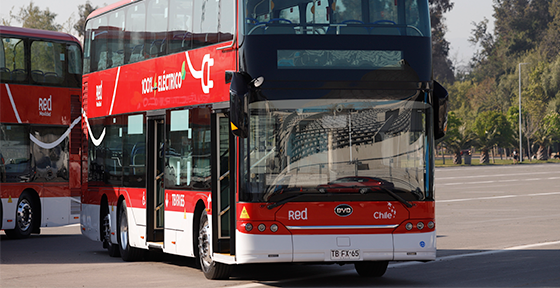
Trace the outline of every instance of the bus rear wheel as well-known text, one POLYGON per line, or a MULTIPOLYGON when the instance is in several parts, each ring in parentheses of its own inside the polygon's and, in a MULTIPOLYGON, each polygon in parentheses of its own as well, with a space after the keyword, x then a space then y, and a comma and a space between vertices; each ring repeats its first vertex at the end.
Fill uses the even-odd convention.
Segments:
POLYGON ((211 233, 208 218, 207 212, 203 210, 200 217, 198 239, 198 245, 199 257, 201 269, 207 279, 215 280, 220 279, 229 279, 231 272, 231 266, 213 261, 210 246, 211 233))
POLYGON ((119 223, 118 228, 118 241, 119 251, 122 259, 127 262, 132 261, 140 260, 142 257, 142 250, 130 246, 130 238, 128 230, 129 226, 128 225, 127 209, 125 201, 123 199, 121 206, 119 210, 119 215, 118 219, 119 223))
POLYGON ((14 229, 5 230, 6 235, 10 238, 15 239, 21 239, 29 237, 34 228, 36 224, 36 221, 34 217, 34 213, 38 207, 32 197, 27 193, 23 193, 20 198, 18 202, 16 213, 16 224, 14 229))
POLYGON ((364 261, 362 262, 357 262, 354 264, 357 272, 360 276, 365 277, 380 277, 384 275, 387 269, 388 265, 388 261, 364 261))
POLYGON ((102 232, 101 230, 102 235, 101 239, 103 243, 103 247, 108 249, 109 255, 111 257, 116 257, 120 256, 119 248, 117 244, 112 243, 111 238, 111 231, 112 233, 111 224, 111 219, 109 209, 107 206, 103 205, 101 216, 102 218, 102 232))

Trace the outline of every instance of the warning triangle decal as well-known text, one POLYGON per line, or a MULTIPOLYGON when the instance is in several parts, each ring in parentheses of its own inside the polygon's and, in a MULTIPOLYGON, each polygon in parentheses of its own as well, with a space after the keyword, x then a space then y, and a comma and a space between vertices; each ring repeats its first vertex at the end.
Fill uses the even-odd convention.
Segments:
POLYGON ((240 219, 250 219, 250 217, 245 207, 244 206, 241 212, 240 219))

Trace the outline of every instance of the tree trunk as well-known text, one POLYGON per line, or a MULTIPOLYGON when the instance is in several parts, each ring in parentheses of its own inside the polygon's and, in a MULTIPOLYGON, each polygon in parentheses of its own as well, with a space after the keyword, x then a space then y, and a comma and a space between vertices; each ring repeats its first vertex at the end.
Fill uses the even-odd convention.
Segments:
POLYGON ((539 148, 537 154, 537 160, 548 160, 548 151, 545 146, 541 145, 539 145, 539 148))
POLYGON ((459 165, 462 164, 462 158, 460 152, 459 150, 459 152, 455 152, 453 155, 453 164, 459 165))
POLYGON ((478 161, 482 164, 488 164, 489 162, 489 152, 487 148, 483 149, 482 149, 480 157, 480 161, 478 161))

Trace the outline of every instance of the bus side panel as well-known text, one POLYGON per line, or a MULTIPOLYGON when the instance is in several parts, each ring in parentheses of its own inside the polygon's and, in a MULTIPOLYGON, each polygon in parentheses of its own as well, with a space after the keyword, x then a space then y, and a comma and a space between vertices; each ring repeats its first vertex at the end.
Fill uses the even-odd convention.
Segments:
POLYGON ((99 231, 100 223, 99 224, 100 204, 88 204, 82 203, 81 213, 80 217, 81 229, 82 234, 92 240, 96 241, 100 241, 100 229, 99 231))
POLYGON ((79 219, 78 215, 71 214, 73 203, 76 200, 71 197, 41 197, 42 214, 43 212, 41 227, 48 227, 79 223, 79 219))
POLYGON ((3 215, 2 220, 3 222, 1 227, 6 230, 15 228, 15 216, 17 204, 17 198, 16 198, 15 202, 13 198, 3 198, 1 199, 2 203, 2 211, 3 215))
POLYGON ((207 208, 210 192, 199 192, 170 190, 166 190, 166 199, 168 199, 165 206, 165 238, 164 252, 185 256, 194 257, 193 244, 193 225, 199 225, 193 221, 195 217, 194 213, 196 205, 198 201, 202 201, 207 208))

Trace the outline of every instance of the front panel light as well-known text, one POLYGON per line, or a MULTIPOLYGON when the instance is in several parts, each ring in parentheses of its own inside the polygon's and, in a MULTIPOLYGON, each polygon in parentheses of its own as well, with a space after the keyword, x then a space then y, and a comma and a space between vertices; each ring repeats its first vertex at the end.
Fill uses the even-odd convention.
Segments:
POLYGON ((251 223, 247 223, 245 226, 246 231, 249 232, 253 229, 253 225, 251 223))
POLYGON ((430 221, 427 225, 427 226, 429 229, 433 229, 435 227, 435 223, 432 221, 430 221))
POLYGON ((418 222, 417 224, 417 228, 420 230, 422 230, 424 227, 425 226, 423 222, 418 222))
POLYGON ((273 232, 277 232, 278 230, 278 226, 276 224, 272 224, 270 228, 271 231, 273 232))
POLYGON ((413 225, 413 224, 409 222, 409 224, 408 222, 405 226, 406 229, 410 231, 411 229, 412 231, 413 225))
POLYGON ((266 227, 266 225, 262 223, 257 226, 259 227, 257 227, 260 232, 261 232, 265 231, 266 227))

